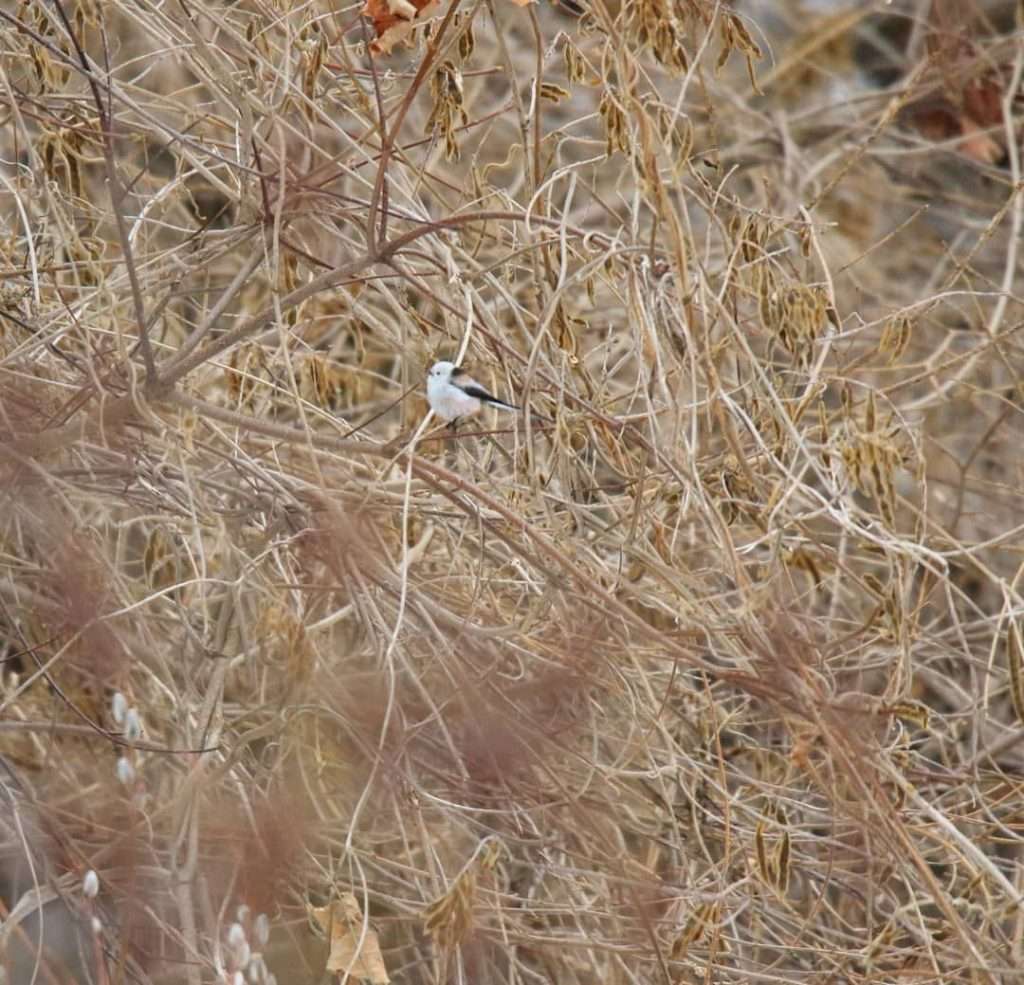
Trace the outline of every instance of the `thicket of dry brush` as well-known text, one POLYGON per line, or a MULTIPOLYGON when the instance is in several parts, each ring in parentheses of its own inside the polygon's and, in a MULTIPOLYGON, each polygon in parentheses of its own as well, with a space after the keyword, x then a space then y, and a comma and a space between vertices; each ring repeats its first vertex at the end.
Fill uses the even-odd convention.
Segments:
POLYGON ((584 11, 483 0, 446 0, 390 54, 366 55, 383 20, 329 0, 24 0, 0 10, 0 622, 4 659, 0 715, 0 942, 8 982, 268 982, 353 978, 481 983, 1011 982, 1024 966, 1022 573, 1022 27, 1019 5, 978 0, 722 4, 709 0, 582 0, 584 11), (483 415, 452 433, 425 419, 424 371, 436 357, 461 357, 482 382, 530 409, 516 419, 483 415))

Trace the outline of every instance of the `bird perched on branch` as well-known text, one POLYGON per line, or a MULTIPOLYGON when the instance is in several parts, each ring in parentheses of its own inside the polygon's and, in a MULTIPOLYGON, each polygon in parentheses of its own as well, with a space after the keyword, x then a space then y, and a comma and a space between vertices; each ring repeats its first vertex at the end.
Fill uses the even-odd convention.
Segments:
POLYGON ((488 405, 507 410, 518 411, 518 407, 496 398, 463 370, 448 361, 438 361, 429 370, 427 382, 427 395, 429 403, 436 415, 453 425, 460 419, 478 413, 482 406, 488 405))

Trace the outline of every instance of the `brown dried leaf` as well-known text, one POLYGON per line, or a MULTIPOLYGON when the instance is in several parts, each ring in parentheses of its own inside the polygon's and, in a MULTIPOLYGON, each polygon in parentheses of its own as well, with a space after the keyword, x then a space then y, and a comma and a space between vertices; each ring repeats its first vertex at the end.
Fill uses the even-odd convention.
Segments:
POLYGON ((347 892, 328 906, 319 908, 309 907, 308 912, 328 936, 330 951, 326 967, 329 972, 371 982, 375 985, 387 985, 390 981, 381 953, 377 933, 364 924, 363 916, 358 902, 353 894, 347 892))

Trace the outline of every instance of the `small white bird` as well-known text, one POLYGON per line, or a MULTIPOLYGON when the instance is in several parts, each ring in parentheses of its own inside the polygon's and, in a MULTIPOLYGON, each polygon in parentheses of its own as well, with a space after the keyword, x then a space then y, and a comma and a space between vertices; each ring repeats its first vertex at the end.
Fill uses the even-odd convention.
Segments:
POLYGON ((438 361, 429 370, 427 382, 427 396, 431 407, 437 416, 453 424, 463 417, 475 415, 484 404, 517 412, 519 408, 495 397, 463 370, 448 361, 438 361))

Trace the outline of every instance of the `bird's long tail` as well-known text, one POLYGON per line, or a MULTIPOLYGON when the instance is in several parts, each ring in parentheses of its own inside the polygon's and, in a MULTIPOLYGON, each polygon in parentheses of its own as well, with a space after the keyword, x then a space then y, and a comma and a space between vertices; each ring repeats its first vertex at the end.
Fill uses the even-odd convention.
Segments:
POLYGON ((519 412, 523 409, 518 406, 510 404, 497 398, 491 397, 486 401, 486 403, 499 409, 509 410, 519 412))

